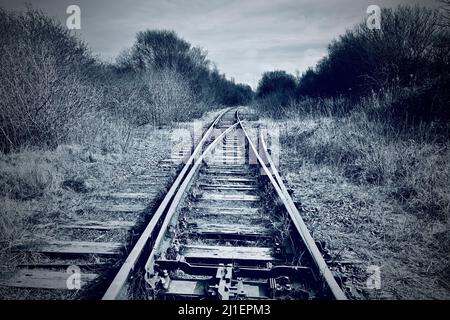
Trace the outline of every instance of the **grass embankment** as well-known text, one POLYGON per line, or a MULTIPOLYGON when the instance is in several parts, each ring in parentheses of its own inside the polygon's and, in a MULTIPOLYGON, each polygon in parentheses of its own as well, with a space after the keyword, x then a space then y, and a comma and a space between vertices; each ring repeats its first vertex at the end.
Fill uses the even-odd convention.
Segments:
MULTIPOLYGON (((336 257, 353 252, 354 260, 362 261, 357 276, 363 295, 368 298, 418 299, 448 299, 450 295, 450 267, 448 254, 450 247, 450 194, 449 190, 450 172, 450 144, 443 134, 437 134, 433 125, 420 126, 413 129, 399 128, 382 121, 370 119, 364 111, 353 111, 344 115, 324 115, 291 111, 281 120, 261 120, 266 126, 279 126, 281 147, 281 172, 295 192, 295 197, 301 202, 304 217, 316 240, 325 240, 336 257), (365 269, 372 264, 381 267, 381 290, 367 290, 365 283, 368 276, 365 269)), ((363 105, 362 109, 369 109, 363 105)))

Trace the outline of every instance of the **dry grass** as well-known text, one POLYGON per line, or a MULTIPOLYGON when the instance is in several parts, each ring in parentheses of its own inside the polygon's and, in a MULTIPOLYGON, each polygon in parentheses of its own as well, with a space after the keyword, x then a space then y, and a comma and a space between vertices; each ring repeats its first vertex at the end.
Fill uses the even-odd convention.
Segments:
POLYGON ((16 153, 0 154, 0 240, 2 244, 0 254, 0 264, 3 270, 11 269, 22 258, 10 250, 17 245, 48 239, 52 234, 55 221, 74 218, 79 210, 86 210, 90 204, 88 199, 94 197, 96 193, 120 189, 121 183, 131 177, 152 172, 154 166, 163 158, 168 156, 171 147, 165 143, 171 130, 155 130, 148 127, 133 130, 130 138, 119 134, 105 133, 106 139, 99 139, 98 135, 93 137, 97 139, 89 147, 78 144, 61 145, 54 150, 33 149, 29 148, 16 153), (129 140, 125 149, 120 144, 124 137, 129 140))

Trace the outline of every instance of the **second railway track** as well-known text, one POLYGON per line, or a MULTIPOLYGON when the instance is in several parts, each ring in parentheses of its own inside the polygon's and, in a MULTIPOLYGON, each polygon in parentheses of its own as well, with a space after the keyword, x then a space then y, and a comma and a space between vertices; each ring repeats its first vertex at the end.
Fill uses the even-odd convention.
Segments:
POLYGON ((130 298, 136 289, 136 280, 145 284, 139 286, 147 298, 156 299, 219 299, 223 300, 254 299, 347 299, 337 283, 305 225, 271 159, 262 134, 251 138, 237 110, 228 110, 220 115, 206 132, 163 200, 103 296, 105 300, 130 298))

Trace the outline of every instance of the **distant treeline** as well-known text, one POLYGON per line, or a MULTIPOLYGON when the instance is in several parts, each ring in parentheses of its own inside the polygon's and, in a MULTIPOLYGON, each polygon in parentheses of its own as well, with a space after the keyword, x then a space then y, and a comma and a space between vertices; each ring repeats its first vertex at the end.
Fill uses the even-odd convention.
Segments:
MULTIPOLYGON (((433 10, 422 7, 400 6, 396 9, 381 9, 381 30, 369 30, 364 21, 335 40, 328 47, 328 54, 314 68, 310 68, 298 78, 283 71, 269 72, 263 75, 257 90, 257 96, 261 104, 268 108, 285 108, 307 97, 334 98, 348 98, 353 101, 369 96, 389 96, 391 100, 387 106, 390 116, 410 117, 422 120, 450 120, 450 41, 448 8, 444 6, 439 10, 433 10)), ((352 104, 348 103, 345 107, 350 109, 352 104)))
POLYGON ((82 41, 58 22, 39 11, 30 9, 23 13, 13 13, 0 9, 0 150, 7 151, 26 145, 48 146, 53 147, 61 143, 84 142, 90 136, 105 140, 115 136, 119 127, 129 132, 130 127, 150 124, 157 126, 171 122, 191 119, 216 106, 246 104, 252 99, 253 92, 249 86, 237 84, 229 80, 213 66, 202 49, 194 47, 171 31, 139 31, 134 45, 119 56, 116 63, 105 63, 96 58, 82 41), (110 136, 105 137, 103 133, 109 130, 110 136))

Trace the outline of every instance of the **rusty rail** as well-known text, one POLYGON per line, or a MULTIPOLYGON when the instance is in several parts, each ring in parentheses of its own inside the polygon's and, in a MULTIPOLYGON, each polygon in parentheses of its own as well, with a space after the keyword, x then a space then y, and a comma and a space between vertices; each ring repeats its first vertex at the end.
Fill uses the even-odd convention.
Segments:
POLYGON ((347 297, 339 286, 323 258, 316 244, 286 188, 268 152, 262 133, 260 133, 260 138, 263 148, 263 155, 266 159, 272 172, 272 174, 268 167, 257 150, 254 144, 251 140, 240 117, 238 111, 237 115, 238 121, 258 162, 265 172, 285 207, 297 231, 301 237, 321 275, 332 293, 335 299, 340 300, 346 300, 347 297))

